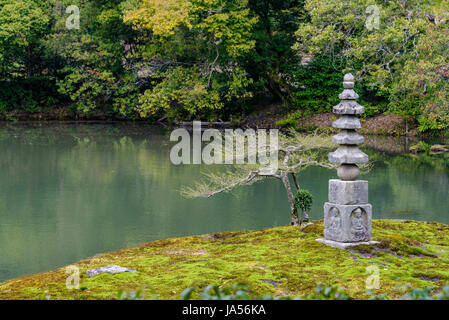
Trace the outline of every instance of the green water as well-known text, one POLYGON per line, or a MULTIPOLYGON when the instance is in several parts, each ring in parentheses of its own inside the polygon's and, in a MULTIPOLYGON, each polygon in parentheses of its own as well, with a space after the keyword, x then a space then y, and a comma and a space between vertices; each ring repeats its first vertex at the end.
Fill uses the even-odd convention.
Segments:
MULTIPOLYGON (((57 124, 0 124, 0 281, 24 275, 53 269, 102 252, 138 245, 149 241, 171 237, 231 230, 256 229, 289 224, 289 210, 285 192, 281 183, 271 179, 208 199, 183 199, 178 190, 198 178, 206 166, 193 165, 175 166, 169 162, 169 132, 149 126, 126 124, 57 124)), ((369 179, 369 194, 374 218, 412 219, 449 223, 449 155, 413 157, 400 154, 405 147, 402 140, 374 140, 370 144, 388 151, 365 150, 375 162, 375 168, 363 178, 369 179)), ((313 219, 322 219, 322 205, 327 199, 327 180, 336 177, 335 172, 317 168, 310 168, 299 174, 300 184, 314 194, 314 205, 310 214, 313 219)))

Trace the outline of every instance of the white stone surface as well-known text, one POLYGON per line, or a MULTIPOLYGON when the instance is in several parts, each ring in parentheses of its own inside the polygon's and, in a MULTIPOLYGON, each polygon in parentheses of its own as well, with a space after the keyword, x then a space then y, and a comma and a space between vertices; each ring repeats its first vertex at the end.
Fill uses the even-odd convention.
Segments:
POLYGON ((116 265, 109 265, 105 267, 100 267, 95 269, 91 269, 85 272, 90 277, 95 276, 102 273, 113 273, 132 272, 137 272, 137 270, 123 267, 116 265))
POLYGON ((346 243, 329 240, 328 240, 324 238, 319 238, 315 240, 326 245, 341 249, 345 249, 347 248, 356 246, 361 245, 373 245, 378 244, 381 242, 377 241, 355 242, 348 242, 346 243))
POLYGON ((330 179, 329 182, 328 195, 328 199, 330 203, 345 205, 366 204, 368 203, 368 181, 364 180, 349 181, 345 181, 338 179, 330 179))

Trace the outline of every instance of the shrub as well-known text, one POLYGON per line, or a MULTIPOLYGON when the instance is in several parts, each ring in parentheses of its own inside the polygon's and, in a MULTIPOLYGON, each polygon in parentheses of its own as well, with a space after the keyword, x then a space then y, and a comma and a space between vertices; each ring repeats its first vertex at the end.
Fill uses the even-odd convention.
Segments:
POLYGON ((302 212, 309 211, 311 208, 313 200, 313 196, 311 194, 308 190, 302 189, 303 190, 298 190, 297 194, 295 196, 294 203, 297 209, 300 209, 302 212))

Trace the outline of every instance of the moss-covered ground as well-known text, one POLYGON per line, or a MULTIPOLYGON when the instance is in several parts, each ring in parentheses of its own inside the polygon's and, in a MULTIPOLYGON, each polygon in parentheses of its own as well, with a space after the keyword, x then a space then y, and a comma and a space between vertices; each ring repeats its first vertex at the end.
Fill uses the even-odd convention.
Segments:
POLYGON ((345 288, 352 297, 363 299, 369 297, 366 292, 367 266, 379 267, 380 288, 373 290, 375 294, 387 294, 390 299, 398 298, 410 289, 405 286, 439 288, 449 283, 449 225, 413 221, 375 220, 373 224, 373 240, 381 241, 379 245, 354 247, 346 250, 332 248, 314 240, 323 234, 323 221, 316 221, 311 225, 299 227, 286 226, 256 231, 227 232, 154 241, 137 247, 103 254, 72 264, 79 267, 81 274, 80 289, 66 289, 66 268, 23 277, 0 284, 0 299, 115 299, 119 290, 135 290, 145 287, 147 293, 153 291, 162 299, 176 299, 187 286, 201 288, 211 284, 227 287, 237 283, 245 283, 254 291, 260 294, 299 296, 313 291, 317 283, 334 284, 345 288), (113 264, 136 269, 138 273, 103 274, 89 277, 84 273, 89 269, 113 264))

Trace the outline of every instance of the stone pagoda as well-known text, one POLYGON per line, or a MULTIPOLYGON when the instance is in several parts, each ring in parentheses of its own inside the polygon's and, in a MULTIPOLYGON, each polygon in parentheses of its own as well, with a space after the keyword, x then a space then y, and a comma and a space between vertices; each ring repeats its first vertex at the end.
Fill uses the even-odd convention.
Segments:
POLYGON ((363 144, 364 138, 355 131, 361 128, 361 124, 357 116, 364 113, 364 108, 355 101, 359 97, 354 90, 354 78, 352 74, 345 74, 343 84, 344 90, 339 96, 341 102, 332 108, 334 113, 340 115, 339 119, 332 123, 332 127, 342 130, 332 138, 333 142, 340 145, 337 150, 329 154, 329 162, 340 164, 337 170, 338 179, 329 180, 328 202, 324 203, 324 239, 317 239, 317 241, 339 248, 344 248, 355 245, 378 243, 371 241, 371 232, 372 208, 368 201, 368 181, 358 179, 360 172, 358 164, 368 162, 368 157, 365 153, 358 149, 358 145, 363 144))

